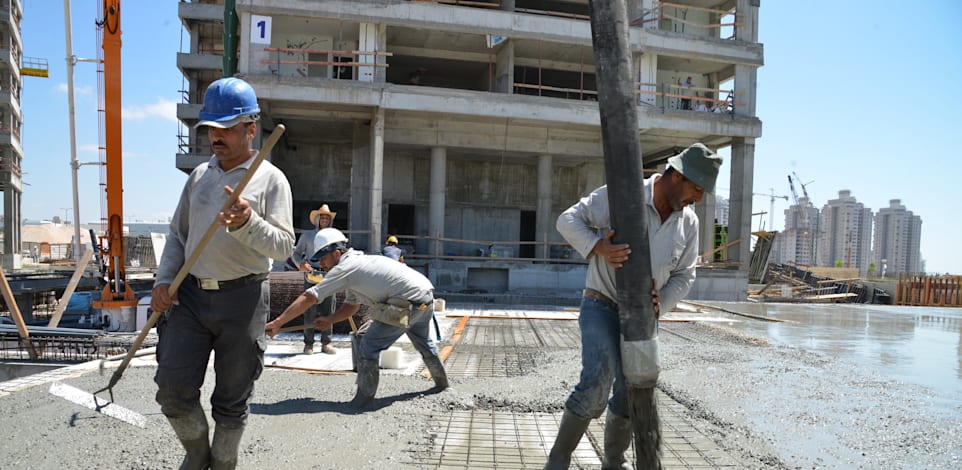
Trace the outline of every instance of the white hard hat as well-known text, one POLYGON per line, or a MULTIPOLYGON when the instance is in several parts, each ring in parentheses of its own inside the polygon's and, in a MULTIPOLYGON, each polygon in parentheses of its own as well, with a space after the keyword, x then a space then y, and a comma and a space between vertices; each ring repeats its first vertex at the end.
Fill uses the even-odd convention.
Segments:
POLYGON ((312 262, 316 262, 329 253, 337 249, 344 247, 348 240, 342 232, 334 228, 325 228, 318 231, 314 239, 315 252, 311 259, 312 262))

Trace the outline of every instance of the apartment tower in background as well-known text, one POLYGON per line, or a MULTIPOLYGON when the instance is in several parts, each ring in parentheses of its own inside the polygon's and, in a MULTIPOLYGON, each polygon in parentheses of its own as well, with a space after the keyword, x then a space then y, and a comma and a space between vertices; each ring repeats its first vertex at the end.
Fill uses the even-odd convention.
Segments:
POLYGON ((879 209, 875 216, 873 260, 875 271, 868 274, 877 276, 896 277, 902 273, 919 273, 921 269, 921 260, 920 245, 922 221, 920 217, 907 210, 899 199, 892 199, 889 207, 879 209))
POLYGON ((866 275, 870 260, 872 229, 872 211, 850 194, 850 190, 841 190, 837 199, 828 200, 821 211, 816 250, 817 266, 835 267, 858 268, 860 275, 866 275))

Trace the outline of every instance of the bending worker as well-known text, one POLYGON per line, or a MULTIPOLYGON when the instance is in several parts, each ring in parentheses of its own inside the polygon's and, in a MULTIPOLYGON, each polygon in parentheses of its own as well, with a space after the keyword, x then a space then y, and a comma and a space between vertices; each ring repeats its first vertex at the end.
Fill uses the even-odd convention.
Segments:
POLYGON ((373 401, 379 383, 379 355, 399 338, 401 334, 406 334, 420 354, 438 389, 448 388, 447 376, 436 345, 429 335, 430 320, 433 316, 433 285, 425 276, 405 265, 383 256, 365 254, 347 247, 347 239, 338 229, 328 228, 318 231, 314 244, 317 249, 312 258, 328 273, 322 281, 308 289, 290 304, 280 316, 266 325, 268 335, 274 336, 286 322, 298 316, 321 299, 340 291, 346 291, 345 300, 330 317, 318 317, 314 322, 320 329, 353 316, 362 304, 370 306, 368 311, 374 320, 361 341, 357 369, 357 393, 350 405, 358 408, 365 407, 373 401))
MULTIPOLYGON (((578 384, 567 399, 559 431, 544 469, 567 469, 573 452, 591 420, 600 417, 607 407, 605 427, 603 468, 625 468, 625 452, 631 444, 630 412, 620 350, 620 326, 614 270, 623 265, 631 252, 629 244, 612 244, 613 230, 611 225, 607 187, 603 185, 562 213, 557 220, 556 228, 569 244, 589 261, 585 290, 580 309, 579 322, 582 341, 582 368, 578 384)), ((645 179, 644 186, 651 267, 657 295, 653 297, 657 311, 671 311, 688 292, 694 280, 698 246, 698 217, 690 206, 701 200, 705 192, 713 193, 722 159, 703 145, 696 143, 668 160, 668 166, 664 173, 645 179)))
POLYGON ((264 328, 269 311, 270 293, 268 275, 273 259, 285 260, 295 239, 292 224, 292 193, 285 175, 267 160, 262 162, 235 204, 228 211, 219 212, 258 155, 250 146, 258 131, 259 106, 252 86, 237 78, 223 78, 211 83, 206 92, 197 127, 205 127, 215 156, 195 168, 187 179, 172 219, 169 234, 157 271, 151 299, 152 310, 166 312, 157 322, 159 341, 157 346, 156 399, 187 453, 180 469, 235 468, 238 448, 249 415, 254 383, 263 370, 264 328), (172 299, 168 287, 214 221, 226 229, 216 231, 172 299), (215 428, 211 442, 208 436, 208 421, 199 399, 212 350, 216 380, 210 400, 215 428))

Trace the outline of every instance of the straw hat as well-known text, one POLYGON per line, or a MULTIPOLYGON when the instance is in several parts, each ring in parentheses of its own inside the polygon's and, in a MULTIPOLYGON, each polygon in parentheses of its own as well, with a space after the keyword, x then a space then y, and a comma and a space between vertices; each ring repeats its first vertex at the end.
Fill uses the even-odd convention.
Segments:
POLYGON ((332 222, 336 215, 336 212, 330 211, 328 204, 323 204, 319 209, 311 211, 309 217, 312 224, 316 226, 320 215, 327 215, 331 218, 332 222))

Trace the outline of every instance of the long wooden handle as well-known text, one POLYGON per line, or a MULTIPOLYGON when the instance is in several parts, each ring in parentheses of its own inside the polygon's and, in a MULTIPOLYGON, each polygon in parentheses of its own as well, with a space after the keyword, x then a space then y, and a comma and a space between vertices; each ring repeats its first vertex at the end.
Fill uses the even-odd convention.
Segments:
MULTIPOLYGON (((254 161, 223 206, 220 212, 228 210, 239 198, 260 165, 276 144, 286 129, 283 124, 277 124, 274 130, 262 147, 254 161)), ((168 289, 169 296, 173 297, 204 249, 220 227, 215 218, 200 241, 195 249, 178 272, 168 289)), ((117 383, 151 328, 155 325, 163 311, 154 311, 130 348, 124 360, 113 374, 109 384, 104 390, 111 389, 117 383)))

